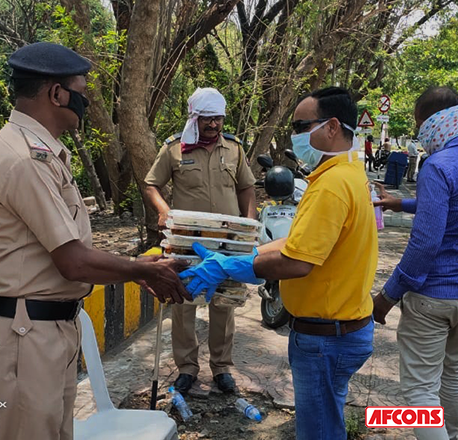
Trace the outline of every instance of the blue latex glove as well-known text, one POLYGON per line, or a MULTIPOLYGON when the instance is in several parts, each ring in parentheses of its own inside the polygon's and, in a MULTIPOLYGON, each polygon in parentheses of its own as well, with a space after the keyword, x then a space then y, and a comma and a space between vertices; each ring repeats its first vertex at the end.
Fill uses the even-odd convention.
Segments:
POLYGON ((209 303, 218 286, 229 277, 236 281, 253 284, 262 284, 264 280, 257 278, 254 272, 253 267, 254 260, 258 253, 256 249, 249 255, 230 257, 211 251, 207 249, 199 243, 194 243, 192 247, 196 253, 203 261, 198 265, 182 272, 178 275, 182 279, 190 277, 193 278, 186 288, 193 298, 199 295, 203 290, 207 289, 206 300, 209 303))

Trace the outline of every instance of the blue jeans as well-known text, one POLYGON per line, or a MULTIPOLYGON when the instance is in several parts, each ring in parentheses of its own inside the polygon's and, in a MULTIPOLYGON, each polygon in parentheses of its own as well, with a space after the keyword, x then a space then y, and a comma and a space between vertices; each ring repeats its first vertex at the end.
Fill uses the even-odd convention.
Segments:
POLYGON ((296 420, 296 440, 343 440, 347 438, 344 416, 344 408, 350 378, 365 362, 371 356, 373 349, 373 339, 374 323, 372 319, 369 324, 361 329, 343 336, 321 336, 301 334, 291 330, 289 338, 289 360, 292 371, 295 396, 296 420))

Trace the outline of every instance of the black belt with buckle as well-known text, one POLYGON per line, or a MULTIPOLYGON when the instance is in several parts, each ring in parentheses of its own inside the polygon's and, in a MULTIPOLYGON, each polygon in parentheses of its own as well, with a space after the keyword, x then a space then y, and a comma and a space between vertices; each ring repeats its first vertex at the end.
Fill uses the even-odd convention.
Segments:
MULTIPOLYGON (((30 319, 33 320, 51 321, 66 320, 75 320, 81 310, 83 302, 82 300, 74 301, 46 301, 26 299, 25 302, 27 311, 30 319)), ((14 318, 16 314, 16 310, 17 298, 4 297, 0 297, 0 316, 10 318, 14 318)))
POLYGON ((368 325, 371 320, 371 316, 369 316, 360 320, 338 321, 328 323, 316 322, 302 318, 290 317, 289 327, 298 333, 323 336, 335 336, 339 334, 342 336, 348 333, 356 331, 368 325))

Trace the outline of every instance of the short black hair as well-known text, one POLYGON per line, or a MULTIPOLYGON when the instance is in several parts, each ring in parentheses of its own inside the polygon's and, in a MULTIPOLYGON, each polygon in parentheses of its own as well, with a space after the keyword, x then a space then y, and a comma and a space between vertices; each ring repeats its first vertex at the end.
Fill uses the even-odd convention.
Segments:
MULTIPOLYGON (((296 104, 298 104, 308 97, 312 97, 318 101, 318 118, 336 118, 342 123, 346 124, 356 130, 357 122, 357 107, 348 90, 340 87, 328 87, 322 89, 316 90, 312 92, 301 96, 296 104)), ((354 133, 342 126, 343 132, 345 137, 350 140, 353 139, 354 133)))
POLYGON ((38 76, 36 77, 30 77, 12 78, 12 85, 14 94, 16 98, 23 98, 32 99, 36 97, 41 89, 46 86, 50 88, 56 83, 60 84, 65 87, 69 87, 69 85, 76 76, 58 77, 38 76))
POLYGON ((374 139, 372 135, 368 135, 367 138, 367 139, 369 142, 373 142, 374 139))
POLYGON ((420 120, 424 121, 437 112, 458 105, 458 93, 453 88, 446 86, 431 86, 422 93, 415 103, 415 113, 420 120))

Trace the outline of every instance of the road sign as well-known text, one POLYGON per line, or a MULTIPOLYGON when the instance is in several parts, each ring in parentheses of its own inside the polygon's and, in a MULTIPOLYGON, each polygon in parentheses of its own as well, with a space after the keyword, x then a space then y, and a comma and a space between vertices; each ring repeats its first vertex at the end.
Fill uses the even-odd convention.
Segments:
POLYGON ((364 128, 366 129, 362 129, 361 128, 360 133, 365 134, 369 134, 373 132, 374 131, 370 128, 364 128))
POLYGON ((364 110, 361 116, 357 125, 360 127, 364 128, 367 127, 373 127, 374 125, 374 123, 368 111, 366 110, 364 110))
POLYGON ((382 122, 388 122, 389 120, 389 115, 379 115, 376 117, 377 121, 382 122))
POLYGON ((381 96, 379 103, 379 110, 383 113, 387 113, 391 106, 390 96, 384 94, 384 95, 381 96))

